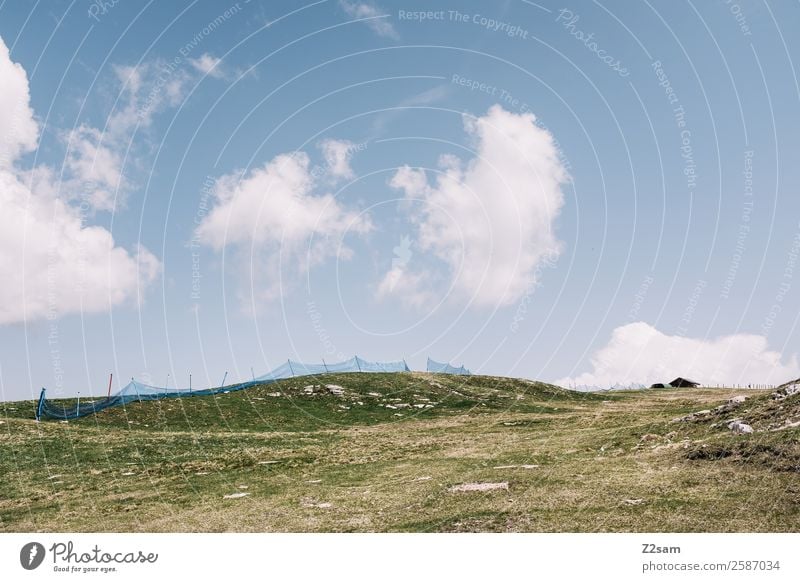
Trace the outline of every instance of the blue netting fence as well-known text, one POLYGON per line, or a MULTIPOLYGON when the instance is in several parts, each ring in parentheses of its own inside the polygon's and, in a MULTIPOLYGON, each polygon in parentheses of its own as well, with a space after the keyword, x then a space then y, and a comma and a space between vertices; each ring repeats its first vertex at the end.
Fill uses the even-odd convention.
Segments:
MULTIPOLYGON (((118 392, 105 399, 94 399, 67 406, 62 402, 47 400, 43 388, 37 407, 37 419, 71 420, 91 415, 106 409, 124 405, 133 402, 195 396, 206 396, 242 390, 258 385, 268 384, 280 380, 295 377, 319 375, 330 373, 359 372, 367 373, 406 372, 411 371, 404 360, 391 362, 371 362, 356 356, 348 360, 335 363, 307 364, 290 360, 269 372, 248 382, 198 390, 186 389, 172 389, 144 384, 133 379, 118 392)), ((428 371, 453 374, 470 374, 463 367, 455 368, 446 364, 439 364, 428 359, 428 371), (432 363, 440 368, 431 370, 432 363)))
POLYGON ((428 358, 427 361, 427 371, 433 373, 440 373, 458 375, 471 375, 470 371, 466 369, 463 365, 457 368, 447 363, 440 363, 428 358))

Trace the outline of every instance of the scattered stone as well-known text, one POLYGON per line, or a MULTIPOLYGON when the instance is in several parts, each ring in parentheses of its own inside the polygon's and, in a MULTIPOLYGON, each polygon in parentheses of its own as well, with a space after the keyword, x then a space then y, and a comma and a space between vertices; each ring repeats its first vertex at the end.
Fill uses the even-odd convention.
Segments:
POLYGON ((641 442, 649 442, 657 440, 660 438, 660 435, 650 433, 643 435, 640 439, 641 442))
POLYGON ((410 406, 410 404, 406 403, 398 403, 397 405, 396 403, 396 408, 409 408, 410 406))
POLYGON ((325 386, 330 394, 337 396, 341 396, 342 395, 344 391, 343 387, 338 385, 331 384, 329 385, 325 385, 325 386))
POLYGON ((328 502, 325 502, 317 504, 316 503, 315 507, 324 509, 333 507, 332 506, 332 504, 328 502))
POLYGON ((279 460, 269 460, 267 461, 262 461, 258 462, 258 464, 263 465, 267 465, 276 464, 280 462, 279 460))
POLYGON ((728 428, 736 434, 746 434, 753 433, 754 429, 749 425, 745 423, 738 419, 732 421, 728 424, 728 428))
POLYGON ((778 390, 771 395, 774 400, 783 400, 795 394, 800 393, 800 383, 795 383, 783 387, 778 390))
POLYGON ((476 483, 465 483, 453 486, 449 488, 449 492, 481 492, 499 490, 503 490, 508 491, 509 487, 508 482, 498 482, 494 483, 488 482, 480 483, 474 482, 476 483))
POLYGON ((401 413, 396 413, 392 416, 400 417, 405 416, 401 413))
POLYGON ((274 397, 279 397, 282 395, 281 392, 271 392, 273 393, 268 393, 267 396, 274 397))
POLYGON ((196 472, 195 475, 198 476, 202 476, 207 475, 210 473, 206 472, 196 472))
POLYGON ((242 490, 250 489, 249 488, 249 486, 245 485, 239 485, 238 488, 242 490))
POLYGON ((539 468, 539 465, 533 464, 523 464, 519 465, 508 465, 496 466, 493 468, 497 470, 506 469, 534 469, 539 468))
POLYGON ((644 499, 638 498, 636 499, 624 499, 623 502, 627 505, 635 506, 640 505, 644 503, 644 499))
POLYGON ((307 386, 306 385, 303 389, 303 392, 307 394, 313 394, 315 390, 315 386, 311 385, 307 386))
POLYGON ((62 477, 62 475, 58 474, 54 475, 52 475, 47 478, 50 480, 56 479, 62 477))
POLYGON ((740 395, 730 399, 724 404, 717 407, 713 409, 712 414, 723 414, 732 411, 737 408, 747 400, 748 396, 744 395, 740 395))
POLYGON ((686 415, 686 416, 673 419, 672 422, 693 422, 704 419, 713 412, 710 410, 703 410, 695 412, 686 415))
POLYGON ((240 492, 239 492, 231 494, 227 494, 223 496, 223 499, 235 499, 242 498, 250 495, 248 494, 250 493, 240 492))
POLYGON ((384 406, 389 409, 396 410, 397 408, 396 406, 387 404, 387 405, 384 406))
POLYGON ((323 483, 321 479, 315 479, 317 480, 312 480, 306 481, 306 483, 313 484, 323 483))
POLYGON ((133 472, 125 472, 121 474, 124 476, 132 476, 136 474, 133 472))
POLYGON ((381 397, 382 395, 378 393, 374 392, 370 392, 369 391, 368 396, 377 397, 381 397))
POLYGON ((419 409, 423 409, 428 405, 424 404, 415 404, 414 407, 419 409))

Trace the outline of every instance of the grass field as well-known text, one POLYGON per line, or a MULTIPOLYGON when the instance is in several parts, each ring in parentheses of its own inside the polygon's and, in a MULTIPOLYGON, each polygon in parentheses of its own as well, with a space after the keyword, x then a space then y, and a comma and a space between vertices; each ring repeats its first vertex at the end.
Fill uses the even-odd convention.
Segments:
POLYGON ((775 401, 767 393, 718 389, 679 389, 593 394, 572 393, 547 384, 493 377, 408 374, 345 374, 293 379, 223 395, 136 403, 76 421, 32 421, 34 402, 0 403, 0 531, 559 531, 800 531, 800 428, 787 424, 800 419, 800 393, 775 401), (713 409, 739 393, 750 398, 733 410, 719 410, 680 422, 672 420, 702 409, 713 409), (735 435, 726 426, 732 418, 742 418, 756 429, 753 434, 735 435))

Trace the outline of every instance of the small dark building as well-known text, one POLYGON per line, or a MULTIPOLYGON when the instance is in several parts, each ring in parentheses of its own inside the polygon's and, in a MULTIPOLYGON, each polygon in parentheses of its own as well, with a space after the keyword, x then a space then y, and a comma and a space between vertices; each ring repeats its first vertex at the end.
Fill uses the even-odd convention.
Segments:
POLYGON ((700 386, 700 383, 687 379, 680 377, 670 382, 670 386, 675 387, 688 388, 692 388, 700 386))
POLYGON ((657 383, 650 386, 652 387, 649 387, 654 389, 657 388, 663 389, 664 388, 668 388, 671 386, 668 384, 661 383, 657 383))

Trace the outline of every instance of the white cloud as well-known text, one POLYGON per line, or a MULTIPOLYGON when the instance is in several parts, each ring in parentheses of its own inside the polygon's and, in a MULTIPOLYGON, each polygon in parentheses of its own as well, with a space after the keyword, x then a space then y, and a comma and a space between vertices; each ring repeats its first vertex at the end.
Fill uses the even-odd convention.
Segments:
POLYGON ((309 170, 309 158, 304 152, 290 154, 282 154, 244 176, 237 172, 218 178, 214 188, 215 205, 197 228, 196 235, 202 243, 218 250, 230 245, 244 253, 253 252, 253 257, 246 255, 246 264, 255 266, 251 276, 261 291, 259 298, 274 299, 280 292, 281 264, 297 272, 302 272, 330 257, 348 258, 351 251, 341 243, 346 233, 367 233, 372 227, 367 217, 345 209, 332 194, 314 194, 318 182, 309 170))
POLYGON ((70 197, 58 199, 59 185, 55 184, 52 171, 43 165, 26 171, 15 166, 21 154, 35 147, 38 128, 30 108, 27 77, 21 66, 11 63, 7 48, 0 38, 0 86, 4 87, 0 112, 0 128, 12 128, 2 134, 4 160, 0 165, 0 269, 4 281, 0 288, 0 325, 47 318, 52 319, 70 312, 99 312, 138 298, 142 289, 155 279, 160 269, 160 262, 142 246, 132 253, 116 245, 110 232, 100 226, 86 226, 78 210, 69 204, 70 197))
POLYGON ((188 59, 191 66, 188 71, 162 60, 141 63, 135 66, 114 65, 116 97, 113 112, 105 119, 102 127, 95 127, 84 122, 71 131, 61 134, 67 149, 61 187, 64 192, 77 195, 95 210, 110 211, 124 203, 127 195, 135 186, 128 174, 139 169, 134 140, 138 130, 150 127, 156 114, 183 102, 190 84, 202 73, 218 78, 223 74, 218 59, 207 53, 196 59, 188 59))
POLYGON ((604 387, 620 384, 640 383, 647 385, 670 381, 676 377, 681 376, 709 385, 777 384, 800 377, 800 367, 795 356, 784 362, 779 352, 769 350, 766 337, 752 334, 736 334, 710 339, 692 338, 665 334, 643 321, 616 327, 608 344, 591 357, 592 371, 573 378, 560 379, 557 383, 604 387))
POLYGON ((326 139, 319 144, 328 169, 328 174, 334 178, 347 179, 351 179, 355 176, 350 164, 350 159, 356 145, 349 141, 345 140, 326 139))
POLYGON ((101 131, 86 125, 82 125, 65 136, 68 148, 65 160, 66 177, 62 185, 65 192, 76 192, 96 210, 110 211, 114 209, 118 195, 126 193, 131 187, 123 176, 122 159, 116 148, 107 146, 109 139, 105 139, 101 131))
POLYGON ((429 305, 435 300, 435 296, 428 290, 429 284, 427 272, 414 272, 404 265, 394 265, 384 276, 379 283, 376 295, 379 300, 391 296, 398 297, 402 303, 408 306, 418 308, 429 305))
POLYGON ((388 18, 388 14, 377 6, 364 2, 351 2, 347 0, 340 0, 340 5, 349 16, 358 19, 369 19, 364 21, 371 30, 380 36, 397 40, 399 35, 388 18))
POLYGON ((476 155, 465 164, 455 156, 442 156, 435 186, 430 186, 424 170, 402 167, 391 180, 390 185, 405 192, 406 198, 421 201, 423 207, 414 217, 417 230, 417 245, 448 265, 455 293, 479 306, 507 305, 518 300, 537 283, 537 266, 558 256, 562 246, 555 236, 554 223, 563 205, 562 185, 568 178, 551 134, 536 125, 533 114, 514 114, 494 105, 485 116, 476 119, 465 117, 465 129, 475 142, 476 155))
POLYGON ((37 144, 39 129, 29 104, 29 88, 26 73, 20 65, 11 61, 8 49, 0 37, 0 78, 2 85, 0 92, 0 169, 8 168, 21 154, 33 150, 37 144))
POLYGON ((189 60, 190 64, 199 72, 203 74, 218 78, 224 77, 224 71, 220 65, 221 59, 207 53, 205 53, 198 58, 189 60))

